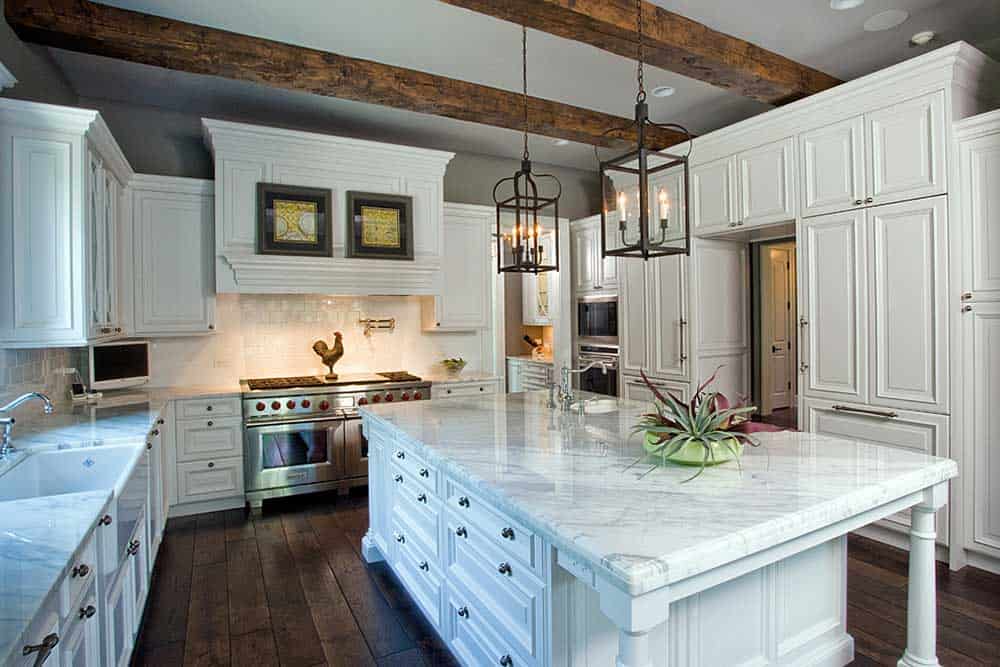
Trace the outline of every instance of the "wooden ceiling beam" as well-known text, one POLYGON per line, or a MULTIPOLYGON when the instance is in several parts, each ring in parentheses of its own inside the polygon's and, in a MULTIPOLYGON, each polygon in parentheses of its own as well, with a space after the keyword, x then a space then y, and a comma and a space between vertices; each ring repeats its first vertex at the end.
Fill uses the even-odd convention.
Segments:
MULTIPOLYGON (((108 6, 85 0, 5 0, 5 19, 22 39, 58 48, 198 74, 216 76, 489 125, 519 131, 524 127, 523 99, 519 93, 399 67, 108 6)), ((634 129, 621 130, 630 119, 530 96, 528 122, 530 133, 593 145, 614 146, 635 138, 634 129)), ((683 134, 656 128, 649 138, 650 147, 661 148, 683 141, 683 134)))
MULTIPOLYGON (((711 84, 772 105, 781 105, 838 85, 840 80, 743 40, 714 30, 702 24, 643 0, 642 4, 645 63, 711 84)), ((635 0, 440 0, 446 3, 569 39, 585 43, 633 60, 637 53, 637 13, 635 0)))

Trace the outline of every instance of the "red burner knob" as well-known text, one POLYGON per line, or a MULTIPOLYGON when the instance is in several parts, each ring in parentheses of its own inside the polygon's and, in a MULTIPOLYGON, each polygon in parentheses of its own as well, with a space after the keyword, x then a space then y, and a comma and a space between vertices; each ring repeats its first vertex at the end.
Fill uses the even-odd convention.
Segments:
POLYGON ((376 394, 371 398, 372 403, 379 403, 381 400, 381 396, 376 394))
POLYGON ((418 391, 413 393, 413 399, 415 400, 421 400, 422 398, 422 393, 418 391))
POLYGON ((271 404, 271 408, 274 410, 279 410, 281 407, 281 403, 278 401, 273 401, 271 404))
POLYGON ((410 400, 410 396, 407 392, 403 392, 400 397, 402 401, 406 401, 410 400))
POLYGON ((266 408, 266 404, 263 402, 257 402, 255 407, 257 411, 264 411, 266 408))
POLYGON ((362 396, 357 401, 358 405, 367 405, 369 401, 366 397, 362 396))
POLYGON ((294 409, 297 403, 293 400, 288 400, 290 401, 287 401, 286 405, 288 409, 294 409))
POLYGON ((311 404, 310 400, 306 399, 303 399, 300 404, 302 408, 308 408, 312 405, 311 404))
POLYGON ((391 402, 395 399, 391 393, 387 393, 385 396, 385 401, 387 402, 391 402))
POLYGON ((325 411, 329 409, 330 405, 328 401, 324 400, 320 402, 319 407, 320 411, 325 411))

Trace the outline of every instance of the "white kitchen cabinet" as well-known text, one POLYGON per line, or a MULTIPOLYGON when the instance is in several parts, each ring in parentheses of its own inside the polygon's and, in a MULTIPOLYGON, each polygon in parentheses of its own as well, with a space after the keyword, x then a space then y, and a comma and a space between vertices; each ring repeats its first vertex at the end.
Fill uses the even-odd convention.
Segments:
POLYGON ((431 394, 433 398, 451 398, 496 395, 499 381, 493 380, 484 381, 474 380, 467 381, 459 381, 439 383, 433 383, 431 390, 431 394))
POLYGON ((231 498, 235 496, 242 496, 244 492, 243 461, 242 457, 234 457, 203 461, 183 462, 177 464, 178 503, 186 503, 231 498))
POLYGON ((126 566, 118 570, 117 575, 112 581, 105 595, 104 618, 106 619, 104 628, 105 632, 104 640, 106 664, 116 667, 126 667, 129 663, 133 646, 133 639, 135 634, 132 583, 132 570, 126 566))
MULTIPOLYGON (((577 296, 594 292, 615 291, 618 286, 618 260, 615 256, 602 257, 600 230, 600 214, 589 218, 574 222, 571 228, 571 245, 574 291, 577 296)), ((614 240, 610 235, 607 239, 609 249, 615 247, 614 240)), ((610 229, 611 225, 609 222, 609 234, 613 233, 610 229)))
POLYGON ((957 222, 963 227, 962 298, 966 300, 1000 299, 1000 187, 996 187, 1000 180, 1000 111, 994 111, 962 123, 961 138, 958 151, 960 176, 958 204, 962 214, 957 222))
POLYGON ((96 614, 88 615, 90 609, 97 609, 97 600, 95 587, 91 586, 90 593, 79 601, 79 610, 73 609, 69 616, 59 646, 61 651, 60 664, 69 667, 99 667, 101 663, 101 646, 100 619, 96 614))
POLYGON ((491 313, 492 272, 495 259, 491 259, 490 232, 494 223, 495 209, 489 207, 446 203, 444 209, 444 259, 441 270, 441 295, 425 298, 422 302, 422 329, 431 332, 471 331, 487 328, 491 313))
POLYGON ((737 218, 740 225, 750 226, 793 221, 797 214, 796 182, 798 175, 795 157, 795 141, 791 137, 737 154, 736 160, 738 171, 739 193, 737 218))
POLYGON ((167 515, 166 486, 164 476, 166 470, 164 460, 165 456, 166 420, 161 417, 147 436, 146 445, 149 452, 150 477, 149 492, 149 499, 147 505, 147 532, 149 536, 148 563, 150 576, 152 572, 152 566, 161 543, 167 515))
POLYGON ((964 545, 968 550, 1000 559, 1000 456, 1000 411, 998 405, 1000 394, 1000 302, 966 304, 962 317, 964 345, 965 415, 967 419, 965 445, 966 465, 963 472, 967 475, 965 496, 967 521, 964 545))
POLYGON ((623 373, 638 374, 639 370, 647 371, 649 358, 647 326, 651 305, 648 301, 646 262, 629 258, 621 262, 621 287, 619 295, 619 323, 620 367, 623 373))
POLYGON ((869 157, 867 164, 868 203, 876 205, 944 193, 946 189, 944 106, 944 92, 936 92, 865 114, 866 142, 869 157))
POLYGON ((850 209, 864 204, 865 183, 864 116, 857 116, 803 133, 799 137, 801 164, 802 216, 812 216, 850 209))
POLYGON ((868 397, 868 345, 866 222, 864 210, 856 210, 807 219, 802 222, 798 239, 798 264, 801 276, 800 311, 800 371, 804 376, 803 390, 806 396, 865 403, 868 397))
POLYGON ((649 339, 650 348, 647 354, 648 364, 647 373, 659 377, 690 379, 690 333, 688 309, 688 257, 681 255, 674 255, 650 260, 646 267, 648 292, 646 296, 649 310, 649 339))
MULTIPOLYGON (((552 308, 555 303, 555 288, 558 277, 558 272, 544 272, 536 274, 528 273, 522 274, 522 324, 532 326, 549 326, 553 324, 552 308)), ((544 234, 539 245, 544 249, 543 257, 554 258, 554 239, 552 234, 544 234)))
POLYGON ((176 424, 177 461, 181 462, 206 460, 216 458, 243 455, 243 423, 241 417, 207 417, 202 419, 179 420, 176 424))
MULTIPOLYGON (((507 358, 508 393, 515 393, 545 388, 550 380, 550 376, 553 370, 553 364, 550 362, 536 361, 524 358, 507 358)), ((560 381, 556 377, 554 381, 560 381)))
POLYGON ((690 168, 691 188, 690 195, 691 201, 692 233, 703 234, 738 226, 736 179, 736 161, 734 157, 729 157, 690 168))
MULTIPOLYGON (((653 403, 655 398, 652 392, 641 377, 623 376, 622 380, 623 398, 647 403, 653 403)), ((676 397, 685 401, 689 399, 690 387, 688 383, 664 381, 651 379, 651 383, 660 391, 669 391, 676 397)))
POLYGON ((0 103, 0 235, 10 242, 0 244, 0 345, 7 347, 81 346, 125 333, 117 296, 120 270, 118 264, 122 190, 132 171, 97 112, 3 98, 0 103))
POLYGON ((193 179, 137 175, 133 183, 133 284, 134 330, 136 334, 148 336, 164 335, 209 334, 215 330, 215 301, 213 257, 214 239, 214 202, 212 182, 193 179))
POLYGON ((947 201, 942 197, 904 202, 868 209, 868 243, 871 311, 869 340, 870 344, 870 401, 872 405, 939 412, 947 411, 949 382, 947 310, 947 201))

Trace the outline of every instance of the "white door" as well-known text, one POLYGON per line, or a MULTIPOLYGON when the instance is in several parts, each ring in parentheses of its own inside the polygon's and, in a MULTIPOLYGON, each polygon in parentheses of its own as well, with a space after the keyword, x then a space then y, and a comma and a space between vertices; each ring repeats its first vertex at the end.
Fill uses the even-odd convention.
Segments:
POLYGON ((213 244, 213 197, 195 194, 137 190, 134 194, 134 239, 136 259, 135 310, 135 330, 137 334, 208 333, 214 329, 215 304, 213 270, 211 260, 213 244))
POLYGON ((807 396, 867 402, 867 367, 866 228, 864 210, 855 210, 802 220, 799 238, 799 269, 802 273, 800 301, 802 305, 799 324, 801 333, 800 371, 805 377, 803 393, 807 396))
POLYGON ((795 139, 788 138, 738 154, 737 161, 739 180, 739 211, 737 217, 741 224, 748 226, 794 220, 796 213, 795 183, 798 173, 795 167, 795 139))
POLYGON ((971 469, 973 476, 971 535, 967 536, 967 547, 1000 558, 1000 465, 1000 362, 1000 303, 977 303, 969 306, 970 310, 963 313, 966 336, 966 352, 965 377, 971 380, 971 395, 965 398, 971 409, 971 436, 965 440, 973 448, 971 469))
POLYGON ((734 201, 735 195, 735 160, 732 156, 690 169, 691 184, 692 232, 722 229, 736 225, 737 218, 734 201))
POLYGON ((796 378, 794 369, 795 351, 795 279, 794 275, 795 247, 792 243, 779 245, 764 245, 760 247, 761 275, 760 293, 761 347, 760 351, 762 399, 761 413, 767 415, 776 409, 786 408, 792 406, 796 378))
MULTIPOLYGON (((645 372, 658 376, 685 379, 690 377, 689 366, 690 342, 687 306, 687 257, 680 255, 673 255, 648 261, 647 274, 650 310, 650 329, 651 351, 650 366, 645 372)), ((625 261, 640 263, 637 259, 625 261)))
POLYGON ((862 115, 801 134, 799 140, 802 163, 802 213, 804 217, 824 214, 844 210, 863 205, 865 196, 864 119, 862 115))
POLYGON ((622 371, 637 374, 641 370, 648 371, 647 344, 647 320, 646 275, 645 262, 634 259, 625 259, 620 266, 621 270, 619 300, 619 329, 620 363, 622 371))
POLYGON ((578 293, 593 290, 598 284, 596 273, 594 240, 595 236, 594 229, 589 226, 577 226, 572 229, 572 263, 575 289, 578 293))
POLYGON ((947 411, 948 376, 947 349, 947 251, 946 231, 947 202, 944 197, 912 201, 872 208, 868 210, 869 259, 871 282, 871 378, 871 404, 939 412, 947 411))
POLYGON ((867 203, 878 205, 920 197, 945 193, 944 116, 944 92, 937 92, 866 114, 867 135, 866 142, 869 152, 867 183, 869 187, 867 203))

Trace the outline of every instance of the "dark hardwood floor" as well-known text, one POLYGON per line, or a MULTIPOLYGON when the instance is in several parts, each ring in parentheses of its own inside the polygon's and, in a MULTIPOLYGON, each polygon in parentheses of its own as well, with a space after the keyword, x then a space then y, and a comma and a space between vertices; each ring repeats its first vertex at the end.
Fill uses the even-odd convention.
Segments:
MULTIPOLYGON (((362 488, 347 497, 315 496, 288 500, 268 508, 262 517, 252 517, 240 510, 169 520, 158 560, 133 665, 363 666, 454 665, 453 659, 384 564, 366 565, 360 557, 360 540, 367 527, 367 499, 362 488)), ((856 665, 895 665, 903 649, 905 634, 907 553, 853 535, 849 540, 848 629, 856 640, 856 665)), ((938 563, 939 658, 943 665, 1000 665, 1000 577, 970 567, 954 574, 938 563)))

